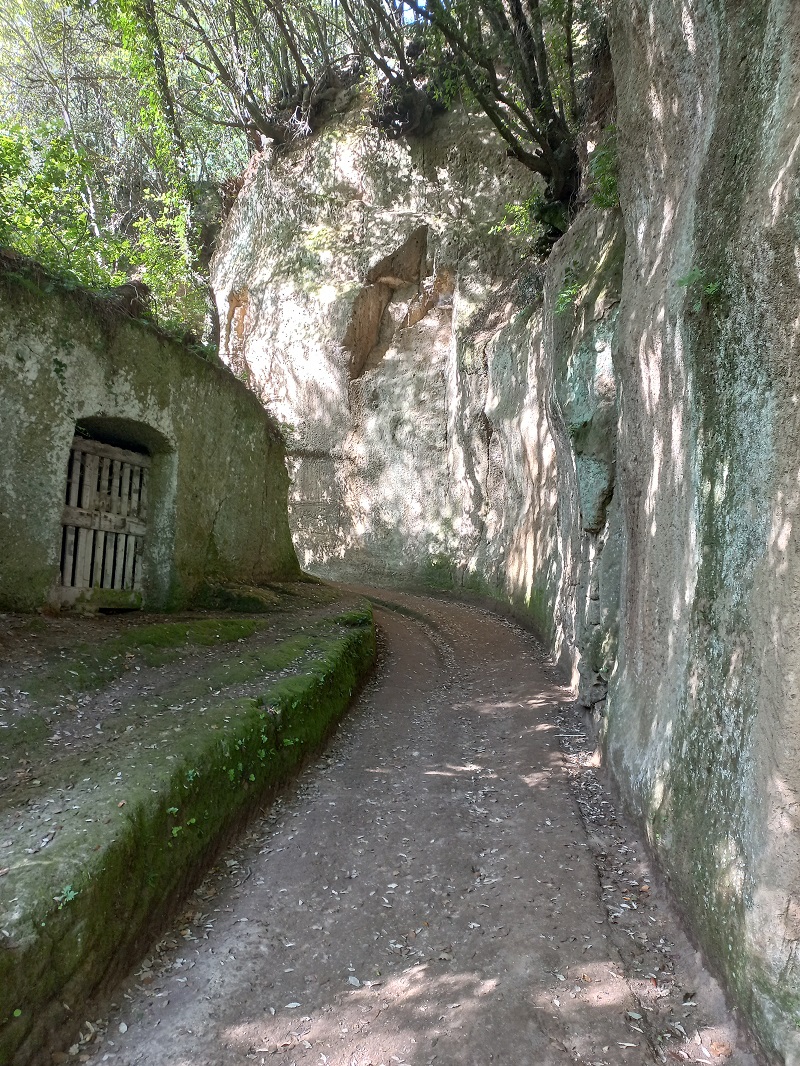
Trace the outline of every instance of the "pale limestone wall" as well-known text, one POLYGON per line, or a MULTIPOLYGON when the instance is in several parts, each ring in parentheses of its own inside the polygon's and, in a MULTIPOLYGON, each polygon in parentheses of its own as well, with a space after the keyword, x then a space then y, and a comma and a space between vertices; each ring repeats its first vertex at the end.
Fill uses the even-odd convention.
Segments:
POLYGON ((800 697, 798 693, 800 577, 800 185, 800 18, 792 0, 752 4, 700 2, 680 7, 667 0, 638 0, 616 5, 612 45, 617 84, 621 195, 628 244, 615 361, 621 392, 618 486, 625 535, 618 668, 610 690, 607 747, 616 779, 640 816, 688 914, 694 931, 777 1062, 800 1063, 800 697))
POLYGON ((623 544, 620 507, 616 488, 618 393, 612 353, 618 329, 618 306, 625 244, 618 213, 588 209, 580 216, 554 250, 548 262, 543 307, 544 333, 533 360, 545 382, 548 421, 554 442, 558 480, 558 558, 564 574, 554 612, 560 638, 571 654, 580 704, 592 710, 597 721, 605 714, 608 683, 615 665, 618 635, 617 616, 623 544), (559 295, 571 284, 580 286, 571 307, 559 311, 559 295))
POLYGON ((796 543, 800 450, 800 192, 800 26, 791 0, 756 5, 701 2, 678 9, 668 0, 616 4, 613 29, 624 236, 613 213, 586 211, 556 247, 543 276, 530 268, 515 237, 491 233, 505 202, 521 201, 531 189, 489 136, 458 114, 417 146, 381 141, 355 114, 287 159, 256 166, 229 222, 214 268, 223 321, 229 316, 226 355, 293 430, 292 526, 303 564, 319 573, 367 581, 472 588, 523 609, 536 622, 557 658, 571 665, 581 700, 600 724, 607 756, 625 798, 642 821, 701 943, 777 1062, 798 1063, 800 884, 797 663, 800 659, 800 554, 796 543), (573 307, 556 315, 559 294, 576 278, 581 285, 573 307), (414 258, 422 225, 428 226, 424 257, 414 258))
POLYGON ((338 577, 371 580, 427 580, 447 584, 469 570, 474 537, 468 514, 482 503, 458 467, 460 426, 452 426, 456 394, 453 334, 518 267, 522 247, 491 231, 502 218, 505 203, 523 201, 535 188, 531 173, 507 158, 503 146, 475 116, 461 113, 442 120, 438 136, 413 144, 382 139, 358 108, 288 156, 256 164, 228 222, 212 268, 223 327, 223 358, 248 380, 276 418, 287 424, 295 488, 290 501, 293 530, 301 563, 310 570, 338 577))
POLYGON ((58 283, 29 271, 22 279, 6 268, 0 277, 0 609, 36 609, 51 601, 59 578, 62 513, 69 455, 77 421, 120 436, 119 443, 144 446, 152 455, 149 526, 145 541, 145 607, 187 606, 206 580, 256 582, 299 574, 286 516, 287 480, 281 436, 257 399, 223 367, 209 362, 144 325, 126 319, 98 298, 59 290, 58 283))
POLYGON ((357 109, 284 158, 256 160, 226 226, 212 267, 223 329, 223 356, 287 426, 292 477, 290 519, 301 565, 313 572, 340 580, 469 588, 522 609, 546 636, 557 658, 580 671, 586 701, 603 701, 615 637, 613 568, 598 565, 610 531, 605 497, 599 509, 589 501, 592 477, 613 488, 615 406, 608 349, 621 251, 614 218, 591 215, 578 242, 570 236, 548 295, 528 239, 498 227, 508 203, 522 203, 536 188, 531 174, 511 159, 483 119, 459 111, 441 120, 433 136, 414 143, 383 140, 357 109), (586 431, 607 421, 610 442, 599 459, 590 440, 578 465, 591 518, 582 524, 577 484, 564 488, 574 461, 572 439, 557 411, 572 389, 579 395, 577 421, 586 431), (582 263, 583 292, 561 320, 557 344, 563 350, 558 397, 548 359, 547 300, 552 305, 572 262, 582 263), (586 349, 576 363, 569 357, 574 333, 586 349), (599 607, 600 573, 609 589, 608 608, 599 607), (574 648, 578 633, 593 649, 583 658, 574 648), (569 566, 563 567, 563 544, 569 542, 569 566), (608 280, 591 282, 597 268, 608 280), (559 508, 559 494, 575 503, 559 508))

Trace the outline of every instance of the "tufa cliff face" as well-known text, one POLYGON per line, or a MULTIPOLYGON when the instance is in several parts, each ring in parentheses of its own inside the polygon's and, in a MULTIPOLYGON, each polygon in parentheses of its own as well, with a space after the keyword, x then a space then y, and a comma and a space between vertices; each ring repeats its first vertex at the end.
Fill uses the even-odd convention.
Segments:
POLYGON ((621 194, 628 242, 614 356, 621 398, 617 493, 623 513, 624 552, 618 661, 610 695, 607 749, 616 780, 642 820, 702 943, 777 1061, 800 1062, 800 974, 796 949, 800 935, 800 664, 798 506, 800 502, 800 26, 796 3, 694 3, 677 12, 672 2, 637 2, 617 6, 612 43, 617 88, 621 194))
POLYGON ((614 505, 616 390, 610 352, 624 255, 621 223, 614 213, 588 213, 560 245, 546 276, 530 253, 530 239, 502 225, 507 204, 521 204, 536 190, 530 173, 506 156, 504 146, 479 116, 455 112, 441 121, 434 136, 415 143, 382 141, 362 116, 352 111, 331 128, 277 161, 256 161, 226 226, 212 269, 223 328, 223 356, 286 426, 292 477, 290 517, 300 562, 309 571, 337 579, 477 590, 528 614, 565 663, 580 672, 585 703, 603 701, 613 657, 619 560, 619 511, 614 505), (576 295, 559 316, 552 312, 562 290, 572 285, 576 295))
POLYGON ((701 944, 776 1062, 799 1063, 800 939, 800 549, 797 531, 800 494, 800 23, 793 0, 757 4, 701 0, 677 10, 669 0, 631 0, 612 11, 612 54, 616 87, 621 212, 586 209, 538 269, 523 238, 500 225, 505 206, 531 196, 531 182, 477 117, 452 113, 416 145, 383 141, 353 112, 284 159, 257 162, 227 224, 214 264, 225 357, 288 426, 292 467, 291 523, 302 566, 329 577, 476 590, 527 614, 571 673, 580 699, 600 724, 605 755, 628 805, 639 817, 701 944))

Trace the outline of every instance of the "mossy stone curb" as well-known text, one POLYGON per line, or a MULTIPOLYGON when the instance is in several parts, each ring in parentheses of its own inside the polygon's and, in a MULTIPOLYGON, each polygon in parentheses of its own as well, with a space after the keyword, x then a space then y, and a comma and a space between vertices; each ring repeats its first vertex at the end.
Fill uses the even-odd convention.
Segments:
POLYGON ((162 746, 133 758, 122 780, 107 778, 92 787, 90 829, 84 824, 86 811, 62 812, 63 825, 45 852, 15 861, 0 883, 0 1066, 21 1066, 48 1061, 46 1051, 82 1021, 82 1006, 122 973, 146 947, 230 833, 266 797, 295 774, 305 758, 320 747, 345 710, 375 660, 375 636, 370 608, 362 607, 317 623, 306 632, 313 643, 299 674, 265 682, 264 692, 256 698, 223 699, 196 712, 190 735, 182 737, 176 752, 162 746))

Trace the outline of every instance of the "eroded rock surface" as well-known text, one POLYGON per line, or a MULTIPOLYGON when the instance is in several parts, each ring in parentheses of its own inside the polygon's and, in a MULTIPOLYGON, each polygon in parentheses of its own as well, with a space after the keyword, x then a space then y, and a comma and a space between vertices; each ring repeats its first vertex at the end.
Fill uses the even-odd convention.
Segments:
POLYGON ((507 204, 524 202, 536 190, 531 174, 512 160, 482 119, 460 112, 443 119, 433 137, 414 143, 380 141, 363 116, 354 113, 285 158, 257 161, 228 223, 214 266, 225 357, 287 427, 294 484, 290 504, 293 533, 302 566, 329 577, 472 589, 520 607, 553 642, 562 661, 577 665, 586 706, 602 703, 613 658, 619 525, 612 502, 615 475, 616 391, 610 353, 622 258, 622 232, 615 214, 590 212, 565 241, 546 278, 531 251, 531 239, 502 223, 507 204), (577 290, 558 317, 551 312, 570 284, 577 290))
POLYGON ((752 5, 700 2, 678 11, 665 0, 614 5, 612 38, 621 213, 586 209, 554 249, 545 269, 532 266, 524 239, 500 226, 504 204, 524 202, 533 187, 476 119, 454 114, 417 146, 383 142, 353 115, 283 161, 257 164, 228 224, 215 269, 222 316, 231 308, 226 355, 293 430, 292 523, 303 566, 329 576, 474 589, 523 610, 572 672, 580 703, 592 711, 619 788, 645 827, 699 940, 776 1062, 800 1063, 798 768, 798 478, 800 159, 800 24, 789 0, 752 5))
POLYGON ((677 19, 674 4, 651 1, 619 5, 612 38, 619 104, 621 198, 626 222, 627 247, 615 362, 623 396, 617 491, 622 504, 625 550, 619 659, 610 697, 608 748, 616 778, 643 821, 701 940, 778 1062, 800 1062, 800 972, 797 959, 800 850, 797 665, 798 659, 798 400, 800 336, 798 133, 800 129, 800 28, 794 3, 694 4, 677 19))

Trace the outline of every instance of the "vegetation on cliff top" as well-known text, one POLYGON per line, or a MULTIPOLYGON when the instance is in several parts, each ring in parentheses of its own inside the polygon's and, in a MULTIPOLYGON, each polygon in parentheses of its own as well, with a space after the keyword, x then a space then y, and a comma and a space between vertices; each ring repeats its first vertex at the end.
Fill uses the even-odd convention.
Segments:
POLYGON ((0 242, 70 274, 79 282, 102 289, 134 278, 148 284, 161 320, 180 320, 213 340, 214 312, 208 289, 207 268, 220 219, 251 153, 306 137, 359 92, 375 124, 391 136, 428 134, 435 114, 464 99, 483 108, 515 157, 546 181, 540 217, 552 238, 565 229, 580 180, 577 144, 583 85, 604 32, 599 0, 273 0, 92 0, 68 6, 55 0, 0 0, 0 113, 0 242))

